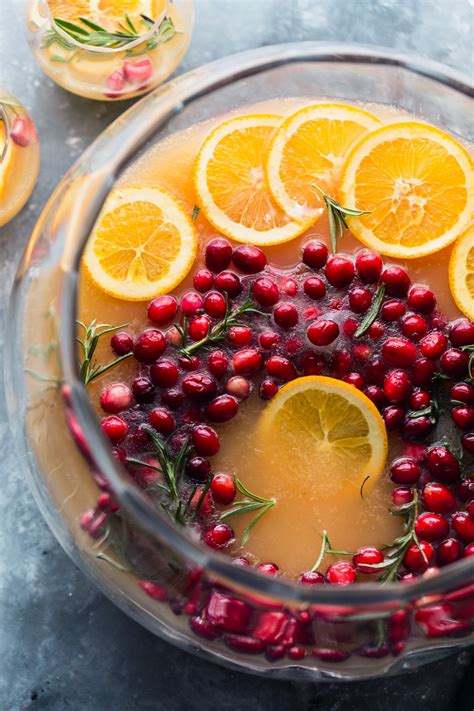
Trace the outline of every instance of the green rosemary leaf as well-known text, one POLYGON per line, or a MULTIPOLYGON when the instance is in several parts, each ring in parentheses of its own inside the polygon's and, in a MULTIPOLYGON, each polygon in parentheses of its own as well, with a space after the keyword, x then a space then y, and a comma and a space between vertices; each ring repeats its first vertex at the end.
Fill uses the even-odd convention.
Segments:
POLYGON ((53 18, 53 22, 61 29, 69 34, 82 35, 86 36, 89 34, 86 29, 78 25, 62 19, 60 18, 53 18))
POLYGON ((196 504, 195 509, 191 518, 191 523, 195 520, 200 510, 206 495, 208 493, 210 486, 212 482, 212 478, 210 476, 202 490, 199 498, 196 504))
POLYGON ((195 222, 200 212, 200 208, 198 205, 194 205, 193 211, 192 214, 192 220, 195 222))
POLYGON ((332 209, 328 209, 329 226, 330 230, 331 240, 333 252, 336 253, 337 249, 337 240, 339 228, 336 225, 336 220, 335 215, 332 209))
POLYGON ((237 514, 246 513, 262 509, 266 505, 258 502, 238 502, 243 504, 241 505, 236 505, 236 506, 226 510, 220 515, 219 520, 223 521, 237 514))
POLYGON ((312 185, 321 195, 325 204, 328 215, 332 247, 335 254, 337 250, 337 241, 338 237, 342 238, 344 233, 344 228, 349 229, 345 216, 359 216, 371 213, 368 211, 363 211, 343 206, 330 196, 325 193, 317 184, 312 185))
POLYGON ((245 546, 250 536, 252 530, 258 522, 272 507, 274 503, 272 503, 263 508, 248 525, 243 533, 242 540, 242 546, 245 546))
POLYGON ((132 21, 127 13, 125 13, 125 19, 127 24, 130 29, 134 34, 138 34, 136 29, 132 22, 132 21))
POLYGON ((102 27, 91 21, 87 18, 83 17, 79 17, 80 21, 85 25, 91 29, 97 32, 107 32, 106 28, 102 27))
POLYGON ((359 326, 354 335, 358 338, 364 335, 377 318, 385 293, 385 285, 381 283, 375 295, 371 305, 366 315, 359 326))
POLYGON ((316 561, 311 569, 311 572, 316 572, 319 567, 325 555, 327 547, 328 547, 329 543, 328 535, 326 530, 323 530, 322 541, 320 551, 318 557, 316 561))
POLYGON ((90 378, 88 382, 91 382, 92 380, 97 378, 117 365, 121 362, 131 357, 134 353, 128 353, 112 361, 104 366, 98 367, 100 368, 95 369, 93 378, 90 378))
POLYGON ((63 58, 62 56, 55 54, 53 54, 49 56, 50 61, 67 64, 68 62, 69 64, 69 59, 63 58))

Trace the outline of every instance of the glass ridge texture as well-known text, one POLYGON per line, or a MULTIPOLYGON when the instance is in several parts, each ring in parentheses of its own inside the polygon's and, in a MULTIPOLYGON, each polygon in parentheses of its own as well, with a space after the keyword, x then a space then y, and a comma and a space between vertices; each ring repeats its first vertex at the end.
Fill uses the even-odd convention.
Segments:
POLYGON ((79 376, 74 339, 79 260, 84 244, 108 192, 126 165, 145 149, 169 134, 217 114, 273 97, 306 96, 352 101, 376 101, 408 110, 466 139, 474 140, 473 86, 462 75, 439 64, 377 48, 319 43, 300 43, 268 47, 238 54, 193 70, 153 92, 119 117, 85 152, 54 191, 37 224, 18 269, 8 319, 6 374, 10 417, 26 475, 44 517, 63 547, 113 602, 152 632, 186 649, 222 664, 272 677, 320 681, 332 678, 349 680, 402 672, 474 642, 474 558, 466 558, 412 583, 362 583, 348 587, 299 585, 232 564, 227 556, 202 548, 152 507, 140 491, 130 484, 107 444, 79 376), (120 530, 111 532, 148 585, 138 584, 138 579, 107 541, 93 540, 79 527, 79 514, 95 505, 99 489, 111 487, 127 518, 127 536, 122 539, 120 530))

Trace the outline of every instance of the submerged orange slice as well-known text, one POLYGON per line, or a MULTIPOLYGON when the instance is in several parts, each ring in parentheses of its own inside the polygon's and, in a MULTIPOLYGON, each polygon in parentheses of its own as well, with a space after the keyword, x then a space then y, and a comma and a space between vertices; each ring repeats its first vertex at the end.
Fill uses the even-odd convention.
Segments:
POLYGON ((449 267, 449 284, 452 295, 458 307, 469 319, 474 320, 474 226, 472 226, 456 241, 451 255, 449 267))
POLYGON ((193 223, 185 210, 177 200, 167 192, 157 187, 126 187, 112 192, 106 202, 90 237, 85 252, 83 262, 93 282, 102 290, 117 298, 132 301, 147 300, 159 294, 171 291, 188 273, 195 259, 197 248, 197 240, 193 223))
POLYGON ((298 221, 309 216, 315 220, 322 213, 323 203, 320 191, 315 188, 315 184, 329 195, 335 196, 338 182, 344 159, 352 145, 365 134, 379 126, 381 121, 366 111, 349 105, 332 103, 320 103, 300 110, 288 117, 281 125, 271 141, 267 165, 267 175, 271 191, 276 201, 285 212, 298 221))
POLYGON ((141 22, 140 15, 154 19, 158 17, 165 7, 165 0, 46 0, 52 17, 76 22, 82 17, 89 19, 110 30, 117 30, 118 22, 127 26, 126 15, 130 18, 138 34, 145 34, 148 28, 141 22))
POLYGON ((387 455, 387 436, 383 419, 372 401, 357 389, 343 381, 323 376, 308 376, 296 379, 285 385, 266 407, 262 414, 258 432, 261 446, 280 450, 286 461, 291 462, 292 470, 306 471, 320 482, 322 477, 334 487, 341 489, 359 488, 366 478, 368 490, 372 487, 383 472, 387 455))
POLYGON ((351 151, 344 166, 339 189, 339 202, 347 207, 371 212, 365 216, 349 218, 350 230, 366 245, 392 257, 415 258, 437 251, 454 241, 467 228, 474 209, 474 167, 465 148, 452 137, 438 128, 414 121, 406 121, 386 125, 366 135, 351 151))
POLYGON ((281 122, 280 116, 257 114, 239 117, 225 122, 216 127, 204 142, 199 152, 194 169, 194 181, 199 205, 207 218, 219 231, 237 241, 261 245, 273 245, 289 241, 305 231, 311 223, 307 218, 306 222, 292 220, 274 201, 266 181, 264 168, 270 139, 281 122))
POLYGON ((13 158, 12 144, 10 140, 7 144, 7 141, 4 122, 0 120, 0 201, 6 188, 6 184, 9 173, 11 169, 13 158))

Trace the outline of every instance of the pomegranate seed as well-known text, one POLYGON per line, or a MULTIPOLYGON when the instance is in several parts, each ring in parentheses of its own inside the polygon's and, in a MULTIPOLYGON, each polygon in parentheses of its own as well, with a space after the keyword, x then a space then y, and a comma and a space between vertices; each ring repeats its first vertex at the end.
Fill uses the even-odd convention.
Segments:
POLYGON ((142 376, 135 378, 132 382, 131 387, 135 400, 139 403, 148 403, 153 401, 155 396, 155 388, 153 384, 149 378, 142 376))
POLYGON ((462 557, 463 553, 463 546, 456 538, 448 538, 440 542, 437 551, 437 563, 442 566, 454 562, 462 557))
POLYGON ((197 635, 203 638, 209 640, 213 640, 220 636, 220 631, 210 622, 198 616, 195 616, 190 619, 190 625, 193 632, 197 635))
POLYGON ((206 295, 203 303, 203 307, 207 314, 213 318, 217 319, 221 319, 225 316, 227 308, 226 302, 224 296, 219 292, 211 292, 206 295))
POLYGON ((424 541, 420 541, 419 544, 414 543, 409 546, 406 551, 403 558, 403 564, 408 571, 419 573, 423 572, 430 566, 434 559, 434 550, 432 545, 428 542, 424 541))
POLYGON ((382 563, 384 560, 384 556, 382 552, 376 548, 372 547, 365 547, 359 549, 353 557, 353 563, 357 571, 361 573, 369 574, 379 572, 372 566, 382 563))
POLYGON ((275 305, 279 299, 279 291, 275 282, 266 277, 260 277, 254 281, 252 285, 252 294, 259 305, 267 307, 275 305))
POLYGON ((191 372, 196 370, 201 366, 201 361, 199 357, 195 355, 189 356, 183 356, 178 358, 178 363, 182 370, 187 372, 191 372))
POLYGON ((359 314, 366 312, 369 308, 372 301, 372 295, 369 289, 365 287, 354 287, 349 293, 349 305, 352 311, 359 314))
POLYGON ((228 334, 228 339, 233 346, 241 347, 247 345, 252 341, 253 335, 252 331, 249 327, 245 326, 234 326, 229 329, 228 334))
POLYGON ((364 393, 379 409, 383 406, 385 402, 385 398, 383 390, 379 386, 373 385, 367 386, 364 391, 364 393))
POLYGON ((132 391, 125 383, 113 383, 105 388, 102 392, 100 398, 100 404, 103 410, 108 413, 115 414, 119 413, 121 411, 129 408, 132 402, 132 391))
POLYGON ((186 467, 186 471, 189 476, 194 479, 201 481, 207 480, 209 476, 211 471, 211 467, 209 462, 206 458, 199 456, 193 456, 188 462, 186 467))
POLYGON ((326 346, 332 343, 339 335, 339 326, 335 321, 328 319, 320 319, 310 324, 307 330, 307 336, 310 342, 318 346, 326 346))
POLYGON ((208 269, 214 272, 220 272, 228 267, 232 258, 232 248, 229 242, 223 238, 215 238, 210 241, 207 246, 205 252, 205 262, 208 269))
POLYGON ((467 383, 461 382, 452 386, 450 390, 450 399, 454 401, 462 402, 466 404, 470 404, 474 403, 474 387, 467 383))
POLYGON ((374 283, 378 281, 382 270, 383 264, 380 255, 370 250, 362 250, 357 253, 355 261, 356 268, 361 279, 363 281, 367 283, 374 283))
POLYGON ((413 493, 412 489, 407 488, 403 487, 397 487, 392 490, 391 494, 391 498, 392 504, 396 507, 400 507, 412 502, 413 498, 413 493))
POLYGON ((433 331, 421 339, 419 346, 420 351, 422 355, 433 360, 438 359, 446 349, 448 342, 447 337, 440 331, 433 331))
POLYGON ((321 584, 326 582, 324 575, 316 571, 305 571, 300 575, 299 579, 298 579, 300 583, 305 584, 313 585, 314 584, 321 584))
POLYGON ((10 131, 10 137, 17 146, 24 147, 37 140, 37 134, 35 125, 30 118, 22 116, 17 116, 14 121, 10 131))
POLYGON ((277 576, 279 572, 279 569, 277 565, 273 563, 269 562, 267 563, 262 563, 258 565, 257 570, 261 573, 271 576, 277 576))
POLYGON ((445 351, 440 358, 440 366, 444 373, 452 378, 463 378, 467 372, 469 359, 468 354, 460 350, 452 348, 445 351))
POLYGON ((328 248, 322 241, 312 240, 305 244, 303 249, 302 260, 306 265, 314 269, 322 268, 326 264, 328 257, 328 248))
POLYGON ((431 405, 431 398, 430 394, 426 391, 418 390, 411 395, 410 402, 410 407, 414 410, 418 411, 426 408, 431 405))
POLYGON ((432 312, 436 305, 436 299, 433 292, 425 286, 421 285, 417 286, 415 285, 410 290, 407 299, 407 303, 410 308, 424 314, 428 314, 432 312))
POLYGON ((259 654, 263 652, 265 648, 265 643, 252 637, 241 635, 229 635, 224 636, 224 641, 227 646, 236 652, 250 654, 259 654))
POLYGON ((278 391, 278 387, 275 382, 269 379, 264 379, 261 383, 259 388, 259 392, 260 396, 263 400, 271 400, 278 391))
POLYGON ((400 457, 395 459, 391 466, 390 473, 392 481, 398 484, 409 485, 416 483, 420 477, 421 471, 420 467, 416 461, 407 457, 400 457))
POLYGON ((287 302, 282 302, 276 306, 273 312, 273 317, 276 324, 282 328, 287 329, 296 325, 298 321, 298 312, 295 306, 287 302))
POLYGON ((213 477, 210 488, 214 499, 217 503, 224 505, 229 505, 234 499, 236 495, 236 485, 233 477, 224 473, 217 474, 213 477))
POLYGON ((227 293, 232 298, 238 297, 242 290, 242 285, 239 277, 234 273, 230 271, 221 271, 215 278, 215 288, 219 291, 227 293))
POLYGON ((461 440, 463 448, 472 455, 474 455, 474 433, 467 433, 462 436, 461 440))
POLYGON ((119 417, 112 415, 102 419, 101 426, 104 433, 112 443, 117 443, 123 440, 126 436, 128 432, 128 426, 126 422, 119 417))
POLYGON ((412 370, 412 378, 415 385, 419 387, 429 385, 435 372, 434 364, 426 357, 424 358, 418 358, 413 365, 412 370))
POLYGON ((184 395, 192 399, 201 400, 213 398, 217 390, 216 381, 211 376, 203 373, 194 373, 188 375, 183 378, 181 385, 184 395))
POLYGON ((456 504, 456 500, 452 492, 445 486, 441 484, 433 482, 429 482, 424 488, 423 493, 423 499, 424 505, 429 511, 437 513, 449 513, 453 511, 456 504))
POLYGON ((146 363, 152 363, 158 359, 163 353, 166 347, 166 340, 162 332, 155 329, 147 329, 141 333, 135 341, 133 350, 135 358, 141 362, 146 363))
POLYGON ((152 427, 162 434, 166 435, 171 434, 175 427, 175 420, 170 411, 165 408, 160 407, 152 410, 149 414, 149 421, 152 427))
POLYGON ((365 386, 365 381, 362 375, 356 372, 353 372, 348 374, 343 377, 343 381, 351 385, 360 390, 362 390, 365 386))
POLYGON ((368 381, 382 386, 387 370, 385 364, 382 358, 378 357, 374 357, 366 366, 365 373, 368 381))
POLYGON ((278 344, 280 340, 280 335, 272 331, 264 331, 259 336, 259 343, 262 348, 269 350, 278 344))
POLYGON ((321 299, 325 296, 326 292, 326 287, 323 281, 319 278, 315 276, 310 276, 305 280, 304 285, 304 290, 305 294, 311 298, 316 300, 321 299))
POLYGON ((414 364, 417 356, 417 350, 415 346, 407 340, 400 338, 389 338, 382 344, 382 355, 384 359, 392 365, 400 367, 408 367, 414 364))
POLYGON ((178 308, 177 300, 173 296, 165 295, 156 298, 148 305, 147 315, 148 319, 158 326, 164 326, 173 320, 176 316, 178 308))
POLYGON ((199 425, 193 429, 192 440, 198 454, 205 456, 213 456, 220 450, 220 443, 219 438, 214 429, 205 425, 199 425))
POLYGON ((170 359, 163 359, 158 361, 150 367, 150 377, 153 383, 161 387, 172 387, 178 382, 179 374, 177 366, 170 359))
POLYGON ((469 543, 466 547, 463 554, 464 557, 468 557, 474 555, 474 543, 469 543))
POLYGON ((242 376, 233 376, 227 381, 226 386, 226 392, 236 397, 241 400, 247 399, 250 395, 252 391, 252 385, 250 381, 246 378, 242 376))
POLYGON ((407 314, 401 319, 400 328, 403 335, 412 340, 417 341, 428 333, 428 326, 426 320, 421 316, 417 314, 407 314))
POLYGON ((229 360, 225 352, 221 350, 213 350, 209 355, 207 359, 207 366, 209 370, 214 376, 218 378, 222 378, 226 373, 228 369, 229 360))
POLYGON ((203 534, 203 541, 210 547, 216 549, 224 548, 226 546, 234 539, 234 533, 232 528, 228 525, 224 523, 219 523, 208 528, 203 534))
POLYGON ((417 417, 411 417, 405 420, 402 429, 402 436, 408 439, 419 439, 424 437, 430 433, 434 425, 432 419, 426 416, 421 416, 417 417))
POLYGON ((301 367, 305 375, 315 375, 320 374, 323 370, 325 365, 325 361, 323 357, 319 355, 315 354, 311 352, 307 352, 303 354, 301 361, 301 367))
POLYGON ((381 275, 381 280, 384 285, 385 283, 386 293, 392 296, 405 296, 407 293, 410 286, 410 279, 406 271, 402 268, 398 266, 391 266, 384 269, 381 275))
POLYGON ((393 322, 398 320, 405 314, 406 310, 405 304, 398 300, 394 299, 390 299, 383 304, 381 310, 381 315, 384 320, 389 322, 393 322))
POLYGON ((329 257, 326 266, 326 278, 331 285, 337 288, 342 288, 348 286, 354 277, 354 266, 352 260, 347 257, 336 255, 329 257))
POLYGON ((123 69, 124 75, 126 80, 131 83, 140 86, 149 80, 153 74, 154 68, 150 58, 144 58, 144 59, 134 62, 127 60, 124 62, 123 69))
POLYGON ((343 331, 346 336, 350 338, 354 335, 358 328, 359 324, 358 320, 352 317, 348 317, 343 323, 343 331))
POLYGON ((474 344, 474 323, 466 319, 462 319, 455 322, 451 327, 449 333, 449 337, 453 345, 459 347, 474 344))
POLYGON ((287 278, 283 283, 281 288, 284 293, 289 296, 292 297, 296 296, 298 289, 298 285, 296 281, 291 278, 287 278))
POLYGON ((327 567, 326 576, 329 583, 339 585, 346 585, 355 583, 357 576, 357 571, 354 564, 343 561, 339 561, 327 567))
POLYGON ((242 245, 233 250, 232 259, 234 264, 238 269, 246 274, 254 274, 263 271, 267 263, 266 257, 263 251, 259 248, 253 245, 242 245))
POLYGON ((183 402, 184 398, 182 391, 176 388, 170 388, 162 392, 161 402, 172 410, 176 410, 180 407, 183 402))
POLYGON ((119 331, 112 336, 110 343, 113 350, 119 356, 127 354, 133 351, 133 340, 130 334, 124 331, 119 331))
POLYGON ((460 539, 465 543, 469 543, 474 542, 474 521, 467 512, 458 512, 453 515, 451 521, 453 529, 460 539))
POLYGON ((117 69, 111 73, 108 77, 106 81, 106 86, 110 91, 105 92, 105 96, 109 98, 118 98, 123 91, 125 83, 125 77, 124 73, 121 69, 117 69))
POLYGON ((190 339, 197 342, 205 338, 209 331, 211 323, 207 316, 201 315, 203 316, 197 316, 189 323, 188 330, 188 334, 190 339))
POLYGON ((460 467, 457 459, 447 448, 436 446, 428 449, 426 456, 426 463, 429 470, 435 478, 443 483, 452 483, 457 481, 460 476, 460 467))
POLYGON ((384 335, 385 331, 385 327, 381 321, 374 321, 370 326, 367 331, 368 336, 374 340, 378 340, 384 335))
POLYGON ((404 419, 404 412, 402 408, 395 406, 388 406, 382 413, 385 424, 388 431, 394 431, 398 429, 402 426, 404 419))
POLYGON ((227 394, 223 394, 211 401, 206 410, 206 412, 208 419, 214 422, 225 422, 230 420, 237 414, 239 407, 238 402, 235 397, 227 394))
POLYGON ((200 292, 205 292, 212 288, 214 282, 214 278, 212 274, 209 270, 205 269, 199 269, 195 274, 193 280, 193 285, 196 290, 200 292))
POLYGON ((445 537, 449 530, 448 522, 438 513, 425 512, 419 515, 415 523, 415 531, 419 539, 431 542, 437 541, 445 537))
POLYGON ((266 362, 266 368, 269 375, 283 381, 288 381, 296 378, 297 374, 296 370, 292 362, 288 359, 282 356, 274 355, 268 358, 266 362))
POLYGON ((398 403, 406 401, 409 397, 411 393, 412 387, 410 379, 406 371, 402 370, 393 370, 385 377, 383 387, 385 396, 390 403, 398 403))
POLYGON ((451 416, 457 427, 463 430, 472 430, 474 427, 474 409, 467 405, 462 406, 457 406, 451 410, 451 416))
POLYGON ((235 353, 232 358, 232 365, 234 372, 238 375, 250 375, 258 371, 262 365, 263 359, 261 353, 254 349, 244 349, 235 353))

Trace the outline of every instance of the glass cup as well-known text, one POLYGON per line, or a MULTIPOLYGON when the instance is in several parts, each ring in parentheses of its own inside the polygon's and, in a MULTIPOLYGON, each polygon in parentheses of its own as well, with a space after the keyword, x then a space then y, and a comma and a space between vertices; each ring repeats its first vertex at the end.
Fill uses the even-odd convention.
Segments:
POLYGON ((169 134, 220 113, 273 97, 314 96, 348 101, 381 102, 412 112, 471 141, 474 137, 473 87, 459 73, 432 62, 382 49, 320 43, 302 43, 267 47, 229 57, 192 71, 160 88, 124 113, 85 152, 52 195, 34 231, 20 265, 13 292, 8 322, 6 377, 10 414, 26 475, 45 518, 63 547, 117 605, 153 632, 175 644, 232 667, 276 677, 298 680, 352 679, 398 673, 473 643, 474 559, 468 557, 414 582, 362 583, 346 587, 324 585, 304 586, 281 578, 265 576, 195 542, 153 507, 129 479, 105 440, 78 371, 74 335, 80 255, 106 195, 128 163, 141 152, 169 134), (111 492, 120 504, 120 513, 110 516, 96 503, 100 492, 111 492))
POLYGON ((49 0, 29 0, 27 10, 27 37, 37 62, 46 75, 66 90, 84 97, 99 100, 114 100, 129 99, 147 92, 168 78, 182 60, 190 44, 193 22, 193 0, 159 0, 159 15, 151 20, 143 16, 132 19, 127 15, 117 18, 108 16, 109 9, 94 18, 95 29, 81 20, 53 17, 49 0))

